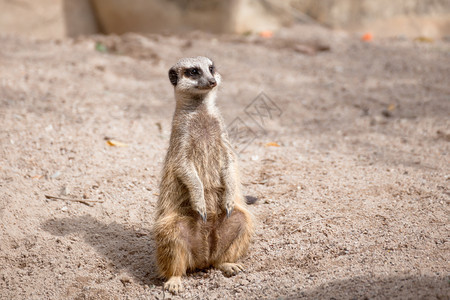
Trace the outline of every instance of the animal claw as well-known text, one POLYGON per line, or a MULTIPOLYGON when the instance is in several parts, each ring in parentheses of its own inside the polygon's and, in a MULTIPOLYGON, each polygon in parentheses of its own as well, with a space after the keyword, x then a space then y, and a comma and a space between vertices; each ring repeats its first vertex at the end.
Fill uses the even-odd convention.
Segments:
POLYGON ((164 285, 164 289, 174 294, 178 294, 178 293, 183 291, 183 287, 181 283, 181 278, 177 276, 172 276, 164 285))
POLYGON ((207 220, 207 215, 205 211, 205 213, 199 212, 198 212, 201 217, 204 223, 205 222, 206 224, 207 220))
POLYGON ((228 219, 231 215, 234 209, 235 208, 228 209, 228 207, 226 210, 227 216, 228 219))
POLYGON ((235 275, 244 270, 244 268, 241 264, 233 263, 224 263, 218 266, 218 268, 222 270, 225 274, 227 276, 231 276, 235 275))

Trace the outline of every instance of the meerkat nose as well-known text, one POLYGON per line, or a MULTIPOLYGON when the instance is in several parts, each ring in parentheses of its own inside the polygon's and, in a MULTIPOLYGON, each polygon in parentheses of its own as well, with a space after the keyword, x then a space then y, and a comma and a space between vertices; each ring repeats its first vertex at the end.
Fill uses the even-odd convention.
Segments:
POLYGON ((213 78, 212 78, 208 80, 210 87, 215 87, 217 84, 216 80, 213 78))

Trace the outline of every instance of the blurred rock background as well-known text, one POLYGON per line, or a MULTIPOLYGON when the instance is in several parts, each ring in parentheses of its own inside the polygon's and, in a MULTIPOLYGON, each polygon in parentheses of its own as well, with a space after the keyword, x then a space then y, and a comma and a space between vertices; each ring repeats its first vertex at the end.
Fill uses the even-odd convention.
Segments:
POLYGON ((0 0, 0 33, 25 35, 40 38, 52 38, 73 37, 95 33, 120 34, 127 32, 158 33, 181 33, 194 30, 199 30, 216 33, 245 33, 272 30, 298 22, 309 23, 319 23, 334 29, 341 29, 356 32, 371 32, 377 36, 393 36, 441 38, 450 36, 450 1, 446 0, 323 0, 234 0, 227 1, 212 0, 0 0))

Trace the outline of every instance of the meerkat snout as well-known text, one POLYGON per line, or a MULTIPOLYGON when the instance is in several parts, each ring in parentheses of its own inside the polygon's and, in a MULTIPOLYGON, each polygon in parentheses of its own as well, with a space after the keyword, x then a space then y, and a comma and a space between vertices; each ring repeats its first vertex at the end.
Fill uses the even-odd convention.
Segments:
POLYGON ((217 73, 213 62, 208 58, 199 56, 195 58, 188 58, 182 59, 169 70, 169 79, 176 91, 186 93, 193 93, 195 94, 208 92, 218 86, 221 78, 219 73, 217 73))
POLYGON ((214 87, 217 86, 217 83, 215 79, 213 78, 211 78, 208 80, 210 87, 214 87))

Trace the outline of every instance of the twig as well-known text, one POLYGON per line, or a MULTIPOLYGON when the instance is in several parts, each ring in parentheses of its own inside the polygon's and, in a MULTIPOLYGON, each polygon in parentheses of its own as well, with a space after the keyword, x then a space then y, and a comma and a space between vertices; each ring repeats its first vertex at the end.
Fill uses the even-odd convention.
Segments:
POLYGON ((46 198, 47 199, 59 200, 77 202, 82 203, 84 204, 92 207, 94 205, 91 203, 102 203, 105 201, 101 200, 96 200, 84 199, 66 198, 59 197, 48 195, 44 195, 46 198))
POLYGON ((308 222, 302 225, 301 227, 294 230, 289 233, 292 234, 296 232, 301 230, 304 227, 312 223, 313 223, 325 220, 340 218, 346 218, 343 216, 335 216, 331 217, 328 217, 322 218, 308 222))

